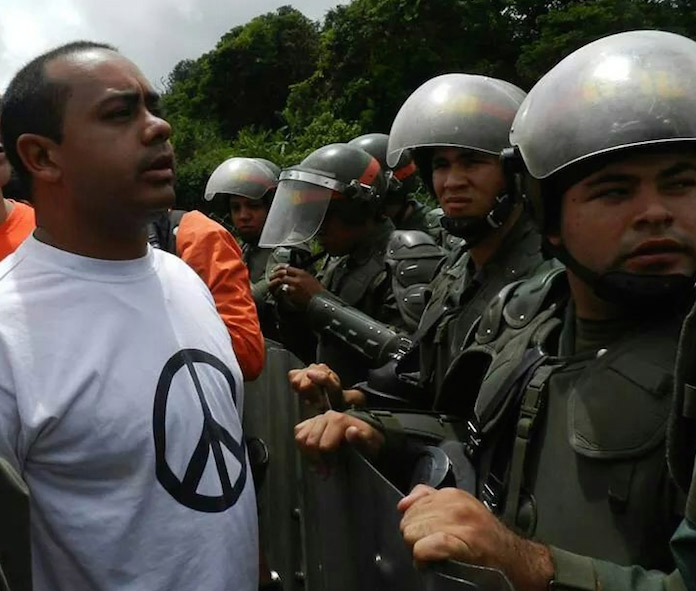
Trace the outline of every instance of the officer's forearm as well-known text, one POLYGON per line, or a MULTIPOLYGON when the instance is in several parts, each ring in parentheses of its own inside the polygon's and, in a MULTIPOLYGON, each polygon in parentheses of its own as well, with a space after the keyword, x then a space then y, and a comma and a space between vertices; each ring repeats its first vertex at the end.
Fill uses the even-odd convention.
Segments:
POLYGON ((312 296, 307 308, 307 315, 313 328, 321 333, 330 334, 344 342, 348 346, 364 355, 373 361, 375 366, 383 365, 395 354, 408 348, 410 341, 407 337, 396 332, 389 327, 378 322, 369 316, 348 305, 339 298, 327 291, 323 291, 312 296))

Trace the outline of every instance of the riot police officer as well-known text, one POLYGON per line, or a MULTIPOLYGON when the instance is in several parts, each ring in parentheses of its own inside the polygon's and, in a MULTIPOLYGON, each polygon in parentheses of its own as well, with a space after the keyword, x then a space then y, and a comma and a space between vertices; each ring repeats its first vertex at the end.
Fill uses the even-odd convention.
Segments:
MULTIPOLYGON (((394 328, 403 329, 406 325, 394 296, 390 270, 385 261, 389 243, 395 231, 393 223, 382 213, 386 181, 378 161, 364 150, 345 144, 332 144, 316 150, 298 165, 281 173, 278 191, 261 241, 262 245, 292 245, 315 237, 330 257, 318 280, 300 269, 290 266, 278 268, 270 283, 277 295, 305 311, 312 327, 321 334, 317 359, 332 363, 348 384, 363 378, 368 367, 380 358, 383 344, 400 345, 401 340, 394 328)), ((442 252, 427 235, 417 238, 422 243, 421 254, 433 263, 426 266, 422 284, 429 282, 442 257, 442 252)))
MULTIPOLYGON (((545 263, 541 253, 541 240, 531 221, 523 211, 512 184, 499 161, 498 155, 507 145, 511 123, 525 95, 522 90, 504 81, 476 75, 448 74, 431 79, 416 90, 406 101, 395 118, 389 138, 388 162, 397 163, 403 151, 410 150, 425 184, 444 210, 443 226, 466 242, 453 251, 429 287, 430 297, 414 337, 415 345, 403 357, 372 373, 367 384, 361 385, 361 392, 351 391, 345 395, 353 402, 360 400, 367 394, 369 403, 380 406, 391 403, 396 398, 408 405, 429 408, 439 395, 441 383, 453 358, 458 354, 470 329, 489 301, 504 285, 530 275, 545 263)), ((340 386, 326 368, 311 368, 309 374, 293 374, 296 387, 311 397, 316 393, 312 385, 315 379, 330 390, 338 392, 340 386)), ((358 424, 353 417, 329 415, 334 419, 358 424)), ((316 441, 303 441, 311 447, 316 441)))
MULTIPOLYGON (((514 121, 511 140, 524 162, 523 182, 537 221, 555 254, 568 269, 547 273, 503 290, 484 313, 474 338, 450 371, 451 389, 445 384, 444 408, 471 409, 465 448, 478 470, 478 483, 469 491, 419 487, 401 503, 403 535, 419 562, 452 558, 501 568, 519 589, 659 589, 683 587, 674 569, 668 543, 685 509, 677 487, 687 491, 693 465, 693 434, 666 426, 672 406, 673 374, 679 330, 691 298, 696 268, 696 116, 693 108, 696 74, 696 43, 678 35, 654 31, 635 31, 599 39, 565 58, 532 89, 514 121), (681 469, 673 462, 671 478, 665 458, 666 438, 675 452, 689 458, 681 469), (462 380, 466 375, 484 375, 478 388, 462 380)), ((677 423, 689 421, 685 375, 679 369, 677 423)), ((675 543, 684 543, 694 518, 693 503, 675 543)))
POLYGON ((258 244, 278 182, 278 167, 269 161, 251 158, 234 157, 226 160, 217 167, 208 180, 205 191, 204 197, 208 202, 217 196, 228 198, 230 216, 235 229, 243 241, 242 249, 243 257, 249 271, 253 294, 258 306, 264 304, 268 293, 268 287, 265 275, 266 267, 272 250, 260 248, 258 244))
POLYGON ((364 150, 377 159, 386 177, 387 183, 387 189, 383 207, 385 215, 391 219, 397 229, 406 230, 418 230, 434 234, 436 238, 440 237, 439 232, 433 232, 434 223, 426 216, 432 209, 410 196, 417 188, 417 171, 416 166, 408 151, 404 151, 396 164, 392 168, 387 165, 386 159, 389 135, 381 133, 369 133, 355 138, 348 143, 364 150))

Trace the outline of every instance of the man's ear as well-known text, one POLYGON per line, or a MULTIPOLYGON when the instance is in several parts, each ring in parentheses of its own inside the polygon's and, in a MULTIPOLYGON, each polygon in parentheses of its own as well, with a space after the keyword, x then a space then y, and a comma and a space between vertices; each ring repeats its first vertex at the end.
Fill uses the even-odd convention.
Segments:
POLYGON ((55 183, 61 178, 62 173, 57 156, 59 146, 56 142, 47 137, 40 135, 27 133, 20 136, 17 140, 16 147, 19 156, 32 177, 50 183, 55 183))

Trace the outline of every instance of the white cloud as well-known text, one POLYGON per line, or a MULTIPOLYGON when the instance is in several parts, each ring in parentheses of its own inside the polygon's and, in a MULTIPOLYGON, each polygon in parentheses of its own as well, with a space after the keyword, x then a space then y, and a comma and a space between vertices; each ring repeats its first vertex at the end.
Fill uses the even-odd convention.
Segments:
MULTIPOLYGON (((155 85, 159 86, 176 64, 183 59, 195 58, 212 49, 223 34, 232 28, 245 23, 255 16, 274 10, 289 2, 280 0, 33 0, 2 0, 0 23, 0 89, 5 87, 15 72, 25 63, 42 52, 66 42, 83 39, 110 43, 118 47, 124 54, 135 62, 155 85)), ((318 20, 332 7, 347 0, 294 0, 293 5, 311 19, 318 20)))

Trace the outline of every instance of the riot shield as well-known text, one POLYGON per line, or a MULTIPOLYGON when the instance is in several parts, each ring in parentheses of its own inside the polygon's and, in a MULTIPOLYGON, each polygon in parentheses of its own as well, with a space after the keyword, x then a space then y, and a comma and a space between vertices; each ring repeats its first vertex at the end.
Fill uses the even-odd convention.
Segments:
POLYGON ((257 492, 261 561, 280 576, 283 591, 300 591, 304 589, 303 582, 304 560, 301 529, 300 470, 300 457, 294 442, 294 425, 301 421, 300 404, 296 395, 290 388, 287 376, 289 370, 305 366, 298 358, 274 341, 266 340, 266 364, 262 373, 254 382, 245 383, 245 400, 243 425, 257 492))
POLYGON ((335 456, 329 476, 310 471, 304 474, 307 556, 307 589, 317 591, 515 591, 503 572, 492 569, 453 562, 442 563, 425 570, 414 569, 412 557, 400 534, 399 525, 401 516, 396 507, 403 494, 377 471, 373 465, 353 448, 345 447, 335 456))

